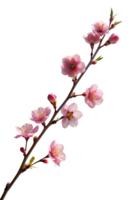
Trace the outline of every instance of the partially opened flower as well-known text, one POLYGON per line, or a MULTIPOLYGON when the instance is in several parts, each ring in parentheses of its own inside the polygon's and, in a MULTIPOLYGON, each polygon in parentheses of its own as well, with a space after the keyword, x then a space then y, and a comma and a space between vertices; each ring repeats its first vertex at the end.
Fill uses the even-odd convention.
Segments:
POLYGON ((102 95, 103 97, 103 92, 100 90, 98 90, 98 86, 95 84, 93 85, 89 88, 86 89, 85 103, 90 107, 93 108, 96 106, 94 105, 98 105, 102 103, 103 102, 102 95))
POLYGON ((108 33, 109 31, 108 25, 104 22, 102 21, 98 21, 100 22, 97 22, 91 26, 93 32, 100 36, 101 36, 108 33))
POLYGON ((60 166, 60 162, 65 160, 66 158, 66 156, 63 152, 64 146, 61 144, 57 144, 56 141, 53 141, 50 146, 49 149, 49 157, 52 158, 53 162, 57 165, 60 166))
POLYGON ((32 111, 32 116, 31 120, 37 123, 41 123, 45 122, 47 118, 48 118, 50 113, 51 113, 51 109, 49 107, 43 108, 41 107, 36 110, 32 111))
POLYGON ((118 39, 119 41, 119 36, 115 34, 112 34, 109 38, 105 44, 106 46, 110 44, 113 44, 117 43, 118 39))
POLYGON ((64 116, 65 116, 62 120, 62 124, 63 128, 67 128, 68 126, 69 125, 73 127, 76 127, 78 124, 78 118, 79 120, 82 116, 83 115, 82 112, 81 112, 77 110, 78 108, 77 104, 75 103, 72 104, 69 106, 68 107, 66 103, 64 106, 63 106, 61 111, 64 116))
POLYGON ((20 134, 14 137, 17 138, 18 138, 22 136, 23 137, 26 139, 28 139, 28 138, 33 136, 35 132, 36 134, 37 130, 38 132, 39 126, 36 126, 33 130, 33 126, 30 124, 25 124, 20 128, 21 127, 16 127, 16 129, 20 134))
POLYGON ((85 65, 82 61, 81 63, 81 59, 80 56, 76 54, 77 55, 72 56, 74 57, 68 56, 62 59, 62 63, 63 65, 61 66, 62 72, 62 74, 67 75, 70 77, 74 78, 76 76, 80 73, 83 73, 85 70, 85 65))
POLYGON ((101 37, 95 33, 91 33, 93 32, 90 33, 89 32, 87 36, 83 36, 86 42, 90 44, 91 46, 95 46, 93 45, 97 43, 101 40, 99 38, 101 37))

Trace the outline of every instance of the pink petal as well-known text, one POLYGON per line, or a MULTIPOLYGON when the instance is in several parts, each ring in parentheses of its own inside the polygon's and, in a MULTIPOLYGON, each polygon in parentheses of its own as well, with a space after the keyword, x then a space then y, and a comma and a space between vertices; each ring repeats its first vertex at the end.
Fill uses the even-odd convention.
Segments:
POLYGON ((16 135, 17 134, 13 135, 13 140, 20 140, 21 139, 21 135, 18 134, 16 135))
POLYGON ((49 157, 53 159, 55 159, 55 158, 52 153, 53 152, 49 151, 49 157))
POLYGON ((62 65, 61 67, 62 71, 63 76, 64 75, 67 75, 69 73, 70 69, 70 68, 62 65))
POLYGON ((69 112, 73 112, 77 110, 78 108, 77 104, 76 103, 72 103, 69 107, 69 112))
POLYGON ((89 107, 94 108, 95 106, 95 102, 89 99, 87 99, 86 102, 89 107))
POLYGON ((57 159, 60 161, 64 161, 66 159, 66 155, 63 153, 59 154, 59 155, 57 159))
POLYGON ((72 60, 74 60, 76 64, 80 63, 81 61, 80 56, 77 54, 75 54, 72 58, 72 60))
POLYGON ((97 90, 98 88, 99 87, 95 84, 94 84, 90 87, 90 91, 88 92, 93 92, 97 90))
POLYGON ((48 116, 51 112, 51 111, 50 107, 46 107, 44 110, 44 113, 48 116))
POLYGON ((73 129, 77 129, 79 126, 79 121, 74 118, 73 118, 69 120, 69 127, 73 129))
POLYGON ((51 143, 50 148, 53 149, 54 148, 56 144, 56 140, 55 140, 51 143))
POLYGON ((104 90, 101 89, 97 91, 97 95, 100 97, 96 100, 95 101, 96 107, 97 107, 101 106, 104 101, 104 90))
POLYGON ((84 112, 81 111, 83 110, 78 109, 80 110, 74 111, 73 116, 75 119, 80 120, 84 117, 84 112))
POLYGON ((69 124, 69 122, 68 118, 64 118, 63 120, 62 118, 62 124, 63 128, 67 128, 69 124))
POLYGON ((66 56, 66 57, 62 59, 62 61, 63 65, 69 67, 71 62, 71 56, 66 56))
POLYGON ((78 75, 77 74, 75 71, 75 70, 71 70, 68 72, 68 76, 73 78, 78 75))
POLYGON ((64 116, 67 115, 68 111, 68 105, 66 104, 62 107, 61 111, 64 116))
POLYGON ((40 125, 34 125, 33 132, 36 136, 38 134, 40 129, 40 125))
POLYGON ((19 124, 17 124, 14 126, 15 130, 16 133, 21 135, 22 131, 21 125, 19 124))
POLYGON ((25 132, 21 134, 22 136, 22 138, 26 138, 30 137, 30 138, 34 136, 34 133, 27 133, 25 132))
POLYGON ((55 150, 58 150, 62 152, 64 148, 65 147, 61 144, 57 144, 55 147, 55 150))
POLYGON ((57 170, 60 170, 61 169, 61 165, 57 165, 53 160, 52 162, 54 166, 55 166, 57 170))
POLYGON ((83 60, 77 65, 77 69, 78 68, 80 73, 83 73, 84 72, 86 68, 86 64, 84 60, 83 60))
POLYGON ((86 91, 86 95, 88 96, 90 89, 91 88, 87 88, 86 91))

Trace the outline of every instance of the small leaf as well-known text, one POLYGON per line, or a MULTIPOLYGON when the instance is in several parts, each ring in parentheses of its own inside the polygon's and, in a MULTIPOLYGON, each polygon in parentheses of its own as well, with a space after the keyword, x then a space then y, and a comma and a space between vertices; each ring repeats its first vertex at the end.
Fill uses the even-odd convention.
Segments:
POLYGON ((103 61, 105 59, 103 54, 102 53, 98 55, 97 54, 95 61, 97 61, 99 63, 103 61))
POLYGON ((32 155, 29 159, 29 164, 32 164, 36 159, 36 157, 33 153, 32 155))
POLYGON ((124 19, 116 19, 116 21, 114 23, 115 26, 120 26, 122 24, 123 20, 124 19))
POLYGON ((113 9, 111 7, 111 11, 110 16, 113 17, 113 9))

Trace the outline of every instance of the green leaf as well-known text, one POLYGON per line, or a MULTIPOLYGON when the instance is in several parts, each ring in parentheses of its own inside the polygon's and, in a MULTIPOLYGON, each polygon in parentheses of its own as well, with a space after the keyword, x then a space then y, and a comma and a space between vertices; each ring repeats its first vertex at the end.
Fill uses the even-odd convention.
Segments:
POLYGON ((111 11, 110 16, 113 17, 113 9, 111 7, 111 11))
POLYGON ((29 159, 29 164, 32 164, 36 159, 36 157, 33 153, 32 155, 29 159))
POLYGON ((115 20, 114 25, 119 26, 122 24, 123 20, 124 19, 116 19, 116 22, 115 20))
POLYGON ((95 61, 97 61, 99 63, 103 61, 105 59, 103 54, 102 53, 98 55, 97 55, 95 59, 95 61))

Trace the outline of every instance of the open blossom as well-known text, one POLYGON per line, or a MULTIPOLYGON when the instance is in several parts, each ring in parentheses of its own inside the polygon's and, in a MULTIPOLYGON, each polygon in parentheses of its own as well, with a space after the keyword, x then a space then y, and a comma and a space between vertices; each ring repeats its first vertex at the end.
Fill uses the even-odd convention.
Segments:
POLYGON ((32 111, 32 116, 31 120, 37 123, 41 123, 45 122, 51 112, 51 109, 49 107, 43 108, 41 107, 36 110, 32 111))
POLYGON ((74 77, 78 75, 76 74, 83 73, 85 70, 85 65, 82 61, 81 63, 81 59, 80 56, 76 54, 77 55, 72 56, 74 57, 68 56, 62 59, 62 63, 63 65, 61 66, 62 72, 62 74, 67 75, 70 77, 74 77))
POLYGON ((99 40, 100 36, 96 34, 91 32, 90 34, 89 32, 87 36, 83 36, 86 42, 88 43, 92 46, 95 46, 93 45, 97 43, 101 40, 100 39, 99 40))
POLYGON ((119 40, 119 36, 115 34, 112 34, 109 38, 105 44, 106 45, 118 43, 116 42, 119 40))
POLYGON ((95 84, 93 85, 89 88, 86 89, 85 103, 90 107, 93 108, 96 106, 94 105, 98 105, 102 103, 103 102, 102 95, 103 97, 103 92, 100 90, 98 90, 98 86, 95 84))
POLYGON ((60 166, 60 162, 65 160, 66 158, 66 156, 63 152, 64 146, 61 144, 57 144, 56 141, 53 141, 50 146, 49 149, 49 157, 52 158, 53 162, 57 165, 60 166))
POLYGON ((28 139, 28 138, 33 136, 35 132, 36 134, 37 130, 38 132, 39 126, 36 126, 33 130, 33 126, 30 124, 25 124, 20 128, 21 127, 16 127, 16 129, 20 134, 14 137, 17 138, 18 138, 22 136, 23 137, 26 139, 28 139))
POLYGON ((93 32, 100 36, 101 36, 108 33, 109 31, 108 25, 104 22, 102 21, 98 21, 100 22, 97 22, 91 26, 93 32))
POLYGON ((79 120, 82 116, 83 115, 82 112, 81 112, 77 110, 78 108, 77 104, 75 103, 74 103, 69 106, 66 104, 63 106, 61 111, 64 116, 65 116, 62 120, 62 124, 63 128, 67 128, 68 126, 69 125, 73 127, 76 127, 78 124, 78 118, 79 120))

